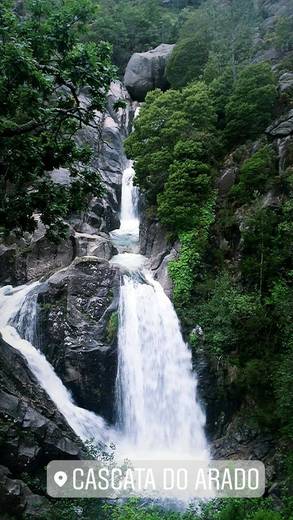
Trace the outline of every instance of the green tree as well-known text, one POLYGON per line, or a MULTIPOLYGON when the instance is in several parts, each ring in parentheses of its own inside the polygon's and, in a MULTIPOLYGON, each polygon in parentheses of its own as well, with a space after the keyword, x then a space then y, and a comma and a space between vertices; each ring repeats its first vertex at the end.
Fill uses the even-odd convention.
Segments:
POLYGON ((273 187, 273 182, 277 173, 276 155, 272 147, 267 145, 260 149, 244 162, 240 169, 238 181, 231 189, 230 195, 235 201, 239 205, 247 203, 251 203, 252 197, 257 195, 266 193, 269 189, 273 187))
POLYGON ((245 0, 241 2, 234 0, 224 4, 215 0, 208 0, 201 5, 199 9, 191 10, 181 28, 178 41, 167 66, 166 75, 172 86, 176 88, 182 87, 189 82, 204 76, 210 80, 218 78, 227 67, 231 70, 233 79, 235 82, 240 67, 247 63, 253 52, 253 36, 257 22, 257 15, 254 0, 245 0))
POLYGON ((208 165, 190 160, 188 160, 182 163, 178 161, 174 161, 169 170, 170 174, 166 182, 164 192, 158 195, 158 216, 161 223, 170 231, 177 234, 183 231, 187 231, 193 228, 197 221, 197 217, 198 209, 210 194, 212 183, 211 171, 208 165))
POLYGON ((96 4, 91 0, 36 0, 28 3, 24 17, 19 17, 12 11, 13 1, 5 0, 0 5, 0 98, 1 106, 0 131, 0 188, 1 192, 0 213, 1 224, 5 229, 34 230, 35 224, 34 213, 39 213, 52 236, 56 236, 64 231, 63 217, 71 210, 81 209, 91 193, 100 194, 99 176, 86 166, 90 158, 89 149, 78 147, 73 136, 84 124, 93 125, 95 111, 105 107, 105 95, 115 71, 110 61, 111 47, 105 43, 81 42, 81 36, 96 14, 96 4), (54 185, 51 180, 48 171, 61 166, 71 169, 72 185, 66 188, 54 185), (80 102, 79 94, 84 85, 88 89, 90 102, 86 105, 80 102))
POLYGON ((164 191, 164 186, 170 172, 170 167, 174 161, 197 160, 201 162, 209 162, 213 149, 217 146, 215 132, 216 115, 208 89, 204 83, 198 82, 185 87, 182 91, 170 90, 164 93, 158 90, 148 94, 146 101, 141 110, 139 118, 134 122, 135 130, 126 141, 126 152, 135 159, 137 182, 146 195, 149 204, 156 206, 157 195, 164 191))
POLYGON ((269 64, 253 64, 246 67, 242 70, 235 83, 232 94, 226 106, 226 125, 225 134, 230 144, 242 142, 249 138, 253 139, 263 132, 272 119, 274 109, 277 98, 277 89, 276 80, 269 64))
POLYGON ((170 9, 163 8, 158 0, 138 0, 134 2, 133 0, 101 0, 99 14, 89 33, 91 39, 103 39, 112 43, 113 47, 113 61, 119 68, 121 75, 123 75, 125 67, 131 55, 135 52, 142 52, 154 47, 162 43, 173 43, 177 35, 177 15, 170 9))
POLYGON ((208 39, 202 38, 198 35, 180 40, 177 44, 168 62, 166 72, 167 79, 174 88, 179 88, 186 85, 190 82, 200 78, 203 72, 204 67, 207 63, 209 54, 208 39))

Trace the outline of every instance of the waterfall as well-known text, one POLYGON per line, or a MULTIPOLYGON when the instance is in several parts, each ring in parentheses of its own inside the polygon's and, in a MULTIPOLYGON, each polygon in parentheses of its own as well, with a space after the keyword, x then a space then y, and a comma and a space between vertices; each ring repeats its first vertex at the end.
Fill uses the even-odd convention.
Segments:
POLYGON ((126 233, 130 231, 137 233, 138 227, 138 188, 134 186, 133 182, 134 178, 135 172, 133 168, 133 164, 130 160, 128 167, 124 170, 122 184, 121 209, 121 223, 120 232, 126 233))
POLYGON ((134 171, 132 166, 124 172, 123 179, 122 200, 121 222, 120 229, 113 233, 114 241, 120 252, 110 261, 122 268, 122 275, 119 310, 118 369, 116 384, 117 406, 117 428, 120 433, 120 449, 130 457, 167 458, 192 458, 208 461, 209 451, 204 432, 205 416, 197 400, 196 393, 197 381, 192 369, 192 359, 190 350, 183 340, 178 319, 173 306, 160 285, 145 267, 146 259, 135 253, 135 246, 128 240, 128 249, 122 248, 124 231, 128 233, 130 220, 132 224, 132 236, 139 234, 139 218, 135 219, 137 194, 130 194, 133 184, 134 171), (119 234, 119 244, 116 238, 119 234))
POLYGON ((106 441, 106 426, 104 420, 91 412, 75 405, 69 392, 55 372, 53 368, 42 353, 33 346, 32 342, 36 340, 37 295, 40 285, 38 282, 30 285, 18 287, 14 289, 10 286, 3 287, 0 291, 0 333, 4 341, 17 350, 24 356, 32 373, 63 415, 73 430, 83 441, 92 440, 98 444, 106 441))
POLYGON ((146 258, 137 253, 139 234, 138 191, 133 182, 135 173, 131 162, 123 173, 120 229, 112 232, 112 239, 119 252, 110 262, 121 267, 121 285, 119 311, 118 368, 116 384, 117 420, 116 431, 107 427, 104 420, 93 413, 75 405, 71 395, 43 354, 39 351, 36 330, 38 292, 42 286, 39 282, 16 288, 9 286, 0 289, 0 332, 4 340, 24 356, 31 371, 75 432, 83 440, 93 439, 96 443, 114 441, 118 444, 118 453, 133 458, 171 458, 194 458, 207 461, 210 455, 204 432, 205 418, 196 396, 197 381, 192 369, 191 352, 182 337, 179 322, 173 306, 160 285, 146 268, 146 258))
POLYGON ((111 232, 111 237, 114 244, 119 250, 127 251, 129 248, 133 251, 137 250, 139 246, 139 230, 138 207, 138 201, 139 195, 138 188, 134 186, 133 182, 135 173, 132 161, 130 161, 123 173, 122 182, 121 207, 120 221, 121 223, 120 228, 111 232))

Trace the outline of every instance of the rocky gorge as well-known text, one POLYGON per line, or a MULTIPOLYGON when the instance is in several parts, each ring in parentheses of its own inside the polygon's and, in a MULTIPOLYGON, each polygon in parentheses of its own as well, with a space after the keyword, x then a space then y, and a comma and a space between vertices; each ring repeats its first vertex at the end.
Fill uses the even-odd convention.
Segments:
MULTIPOLYGON (((111 239, 111 232, 119 228, 122 176, 128 162, 123 146, 124 139, 132 132, 135 111, 139 103, 144 101, 147 92, 157 88, 166 90, 170 87, 165 75, 166 66, 174 45, 163 44, 156 48, 132 56, 126 69, 123 84, 117 81, 111 84, 106 112, 96 114, 101 129, 99 135, 89 126, 84 126, 77 134, 77 142, 89 144, 93 152, 90 167, 101 175, 104 191, 103 198, 93 198, 84 214, 72 214, 68 220, 69 237, 57 244, 49 241, 40 220, 34 233, 19 238, 12 234, 0 244, 0 280, 2 286, 17 286, 41 279, 42 285, 38 293, 37 308, 36 347, 46 357, 78 406, 100 415, 111 425, 115 419, 115 383, 117 374, 118 309, 121 271, 109 261, 118 252, 111 239), (125 106, 115 111, 114 104, 123 99, 125 106)), ((43 478, 44 468, 51 459, 77 459, 86 457, 84 445, 35 378, 22 355, 1 338, 0 365, 1 466, 0 507, 15 518, 38 518, 50 511, 50 501, 30 483, 30 479, 43 478)), ((196 348, 192 348, 193 366, 197 374, 200 400, 206 413, 206 430, 213 457, 220 459, 259 459, 266 463, 268 481, 267 492, 278 506, 280 499, 280 483, 282 472, 278 440, 266 424, 257 424, 250 418, 248 410, 255 405, 253 394, 241 391, 238 383, 241 378, 241 369, 218 356, 211 354, 205 347, 205 331, 194 321, 192 329, 183 326, 183 333, 188 342, 193 335, 197 337, 196 348)), ((281 177, 292 167, 293 133, 292 107, 277 115, 260 137, 242 148, 240 159, 238 151, 227 154, 217 177, 218 196, 216 218, 227 203, 230 191, 238 180, 243 162, 264 146, 269 145, 276 155, 276 167, 281 177)), ((140 201, 140 253, 149 259, 149 270, 172 299, 172 280, 167 266, 180 257, 181 243, 167 233, 156 216, 151 215, 143 196, 140 201)), ((216 220, 212 238, 213 246, 236 273, 243 253, 246 208, 236 208, 232 224, 223 232, 216 220)), ((287 2, 263 2, 268 14, 259 32, 259 38, 263 38, 287 2)), ((280 96, 291 97, 293 85, 292 73, 281 69, 278 75, 278 92, 280 96)), ((265 188, 260 202, 264 208, 279 207, 282 197, 276 190, 265 188)), ((256 53, 254 62, 270 59, 274 70, 285 57, 272 49, 256 53)), ((71 182, 68 171, 63 168, 51 172, 54 183, 64 186, 71 182)), ((88 103, 86 91, 80 93, 81 103, 88 103)))

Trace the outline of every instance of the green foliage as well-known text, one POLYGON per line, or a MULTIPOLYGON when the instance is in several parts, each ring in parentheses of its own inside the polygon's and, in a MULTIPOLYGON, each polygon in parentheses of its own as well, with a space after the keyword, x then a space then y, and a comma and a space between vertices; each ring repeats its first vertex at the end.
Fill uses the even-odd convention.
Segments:
POLYGON ((248 294, 238 285, 234 283, 228 273, 222 273, 216 280, 207 300, 199 304, 197 310, 197 321, 205 332, 205 342, 208 348, 217 354, 232 352, 241 348, 250 347, 252 341, 256 334, 261 307, 258 299, 258 295, 254 293, 248 294))
POLYGON ((293 440, 293 391, 292 387, 293 355, 293 345, 291 340, 291 344, 288 346, 287 351, 283 354, 276 370, 275 383, 275 388, 277 400, 278 414, 282 422, 283 431, 289 439, 293 440))
POLYGON ((171 171, 174 178, 178 162, 190 160, 204 162, 208 161, 213 149, 216 145, 215 130, 216 115, 205 83, 198 82, 185 87, 182 92, 171 90, 164 93, 158 90, 148 94, 144 105, 141 110, 140 115, 134 123, 135 130, 126 141, 125 145, 127 153, 135 159, 137 181, 141 189, 145 192, 149 205, 156 205, 158 194, 163 192, 165 183, 171 171))
POLYGON ((139 117, 135 122, 135 130, 126 141, 126 150, 135 160, 137 182, 146 195, 148 205, 156 207, 159 220, 170 234, 180 238, 181 248, 179 259, 170 265, 170 271, 174 286, 174 300, 179 310, 189 299, 193 284, 208 237, 209 228, 214 218, 215 195, 214 190, 212 159, 219 149, 219 143, 215 127, 216 115, 207 86, 201 82, 191 84, 179 91, 173 90, 164 93, 157 91, 148 94, 145 104, 142 108, 139 117))
POLYGON ((90 158, 89 149, 77 146, 74 137, 78 129, 84 124, 93 124, 95 110, 102 110, 105 104, 105 93, 114 74, 110 59, 111 47, 106 43, 81 42, 82 35, 96 14, 96 3, 92 0, 38 0, 27 3, 25 15, 20 18, 12 11, 12 1, 2 2, 0 8, 0 98, 1 106, 0 131, 0 189, 1 193, 0 212, 1 225, 8 230, 15 229, 32 231, 36 225, 34 214, 39 213, 53 239, 67 232, 62 219, 70 212, 82 209, 90 194, 100 195, 101 191, 98 175, 87 166, 90 158), (48 172, 62 166, 70 171, 72 183, 66 187, 53 184, 48 172), (91 100, 87 107, 82 107, 77 96, 84 85, 88 87, 91 100))
POLYGON ((174 43, 177 31, 177 17, 176 13, 169 9, 163 8, 159 0, 138 0, 134 2, 133 0, 101 0, 99 3, 99 12, 95 21, 86 37, 95 40, 96 38, 111 42, 113 46, 113 60, 122 74, 131 55, 135 52, 142 52, 157 46, 162 43, 174 43))
POLYGON ((193 229, 198 222, 198 210, 200 210, 201 205, 208 197, 211 191, 212 181, 211 173, 209 167, 205 164, 190 160, 182 163, 178 161, 174 162, 169 169, 170 173, 165 185, 164 193, 158 195, 158 214, 160 222, 169 230, 176 234, 193 229))
POLYGON ((242 233, 243 240, 241 268, 242 278, 244 285, 259 291, 260 296, 266 293, 273 282, 281 276, 286 277, 291 265, 292 236, 291 231, 292 227, 291 223, 293 206, 284 202, 281 208, 269 207, 263 207, 262 202, 255 202, 254 206, 247 212, 242 233))
POLYGON ((208 239, 210 227, 214 220, 215 193, 213 191, 209 199, 202 206, 197 208, 197 213, 195 226, 193 230, 179 235, 180 241, 180 254, 178 259, 169 263, 169 271, 173 284, 173 300, 178 312, 181 317, 185 314, 185 310, 189 307, 191 296, 201 263, 202 256, 206 247, 208 239))
POLYGON ((191 508, 185 513, 167 511, 158 507, 142 505, 137 499, 132 499, 121 505, 104 506, 105 520, 206 520, 285 520, 285 516, 280 512, 274 510, 270 501, 262 499, 258 500, 254 499, 236 499, 214 500, 207 503, 203 503, 200 510, 191 508))
POLYGON ((235 144, 250 139, 256 138, 265 128, 271 122, 277 97, 276 81, 269 64, 254 64, 246 67, 241 71, 235 83, 232 94, 226 106, 226 125, 225 134, 230 144, 235 144))
POLYGON ((232 188, 230 192, 231 197, 240 205, 247 203, 251 203, 252 197, 256 194, 262 194, 267 193, 273 184, 273 180, 277 172, 276 169, 276 154, 270 146, 266 145, 253 154, 250 158, 245 161, 240 170, 238 181, 232 188))
POLYGON ((257 10, 255 4, 252 0, 245 0, 241 2, 234 0, 225 5, 215 0, 207 0, 198 9, 190 11, 180 32, 177 44, 167 66, 166 75, 172 86, 177 88, 186 85, 188 82, 202 77, 206 65, 205 78, 211 80, 216 78, 228 67, 232 70, 234 81, 239 69, 251 57, 253 36, 257 20, 257 10))
POLYGON ((177 44, 168 62, 166 72, 167 79, 174 88, 179 88, 186 85, 190 82, 200 78, 204 67, 208 60, 208 41, 196 35, 195 36, 180 40, 177 44))
POLYGON ((105 336, 106 341, 110 344, 112 343, 117 336, 119 320, 118 314, 119 313, 116 312, 112 313, 109 319, 106 327, 105 336))
POLYGON ((289 16, 283 16, 279 17, 275 31, 274 38, 274 42, 276 46, 279 50, 287 52, 293 50, 293 16, 287 15, 289 16))
POLYGON ((280 513, 276 511, 272 511, 262 510, 261 509, 257 511, 251 516, 251 520, 282 520, 283 517, 282 517, 281 513, 280 513))

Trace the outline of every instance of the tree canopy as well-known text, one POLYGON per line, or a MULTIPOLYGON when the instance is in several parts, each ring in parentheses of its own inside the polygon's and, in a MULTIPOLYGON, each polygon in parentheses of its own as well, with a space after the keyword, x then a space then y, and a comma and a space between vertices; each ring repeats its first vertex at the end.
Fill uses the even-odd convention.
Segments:
POLYGON ((92 124, 94 111, 104 109, 107 90, 115 72, 111 62, 111 46, 107 43, 81 42, 86 26, 92 23, 97 11, 97 4, 91 0, 36 0, 28 2, 23 16, 18 16, 13 10, 13 1, 5 0, 0 4, 0 99, 1 107, 0 130, 0 188, 1 192, 0 213, 1 226, 7 229, 34 230, 35 224, 34 213, 39 213, 52 236, 64 231, 63 218, 70 210, 81 209, 90 193, 99 193, 100 188, 98 175, 87 167, 90 150, 76 146, 75 137, 77 130, 84 124, 92 124), (71 170, 72 185, 66 188, 54 185, 48 174, 51 170, 62 166, 71 170), (86 86, 91 100, 86 105, 80 102, 79 93, 86 86))

